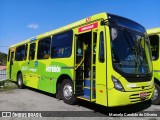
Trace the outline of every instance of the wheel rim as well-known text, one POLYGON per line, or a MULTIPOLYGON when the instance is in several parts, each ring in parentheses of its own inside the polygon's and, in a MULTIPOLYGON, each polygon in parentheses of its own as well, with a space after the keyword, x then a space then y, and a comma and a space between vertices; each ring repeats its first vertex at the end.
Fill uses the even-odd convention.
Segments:
POLYGON ((69 100, 72 96, 72 91, 73 93, 72 88, 72 87, 68 82, 66 85, 65 83, 63 90, 63 94, 65 98, 65 99, 69 100))
POLYGON ((158 95, 158 91, 156 87, 153 94, 153 95, 151 99, 152 100, 153 100, 157 99, 158 95))
POLYGON ((18 79, 18 85, 20 86, 22 83, 22 81, 20 77, 18 79))

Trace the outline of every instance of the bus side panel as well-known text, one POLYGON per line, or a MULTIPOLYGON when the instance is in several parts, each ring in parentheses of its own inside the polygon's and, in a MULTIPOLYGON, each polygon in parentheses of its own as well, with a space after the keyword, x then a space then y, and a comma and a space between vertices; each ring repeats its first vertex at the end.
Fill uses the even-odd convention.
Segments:
POLYGON ((20 72, 21 68, 21 62, 17 61, 14 61, 12 66, 12 70, 11 73, 12 71, 11 78, 12 80, 16 82, 17 80, 17 74, 19 70, 20 72))
POLYGON ((159 63, 160 59, 159 59, 155 61, 153 61, 153 66, 154 70, 153 75, 156 79, 160 80, 160 61, 159 63))
POLYGON ((40 79, 39 80, 39 86, 38 86, 40 90, 41 90, 52 93, 56 93, 56 84, 59 77, 59 76, 64 75, 68 75, 72 80, 73 78, 73 65, 70 63, 73 63, 72 59, 68 58, 64 58, 60 59, 55 59, 53 62, 50 58, 50 60, 44 60, 38 63, 39 65, 39 67, 37 69, 37 74, 38 74, 40 79))

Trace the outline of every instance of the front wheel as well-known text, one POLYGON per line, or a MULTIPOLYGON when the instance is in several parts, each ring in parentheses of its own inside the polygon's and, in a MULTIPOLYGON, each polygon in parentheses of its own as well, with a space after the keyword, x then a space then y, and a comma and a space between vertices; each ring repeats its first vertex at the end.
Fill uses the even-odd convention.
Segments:
POLYGON ((21 73, 18 75, 17 82, 18 88, 23 89, 24 87, 22 74, 21 73))
POLYGON ((64 81, 62 83, 62 87, 61 91, 63 100, 64 102, 71 105, 71 104, 75 104, 77 99, 76 98, 74 95, 74 89, 72 81, 71 81, 68 79, 64 79, 64 81))
POLYGON ((156 105, 160 104, 160 87, 156 82, 155 84, 155 88, 152 98, 151 97, 152 104, 156 105))

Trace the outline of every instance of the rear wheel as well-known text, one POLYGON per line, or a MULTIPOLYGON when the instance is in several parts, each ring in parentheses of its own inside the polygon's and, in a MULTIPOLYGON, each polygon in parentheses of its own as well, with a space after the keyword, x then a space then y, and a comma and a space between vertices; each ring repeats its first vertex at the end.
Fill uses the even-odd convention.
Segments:
POLYGON ((22 74, 20 74, 22 73, 18 74, 17 82, 18 88, 23 89, 24 87, 22 74))
POLYGON ((77 99, 76 98, 74 95, 74 90, 73 83, 68 79, 64 79, 64 81, 62 83, 61 91, 62 97, 64 102, 68 104, 75 104, 77 99))
POLYGON ((151 99, 152 103, 152 104, 156 105, 160 104, 160 87, 156 82, 155 84, 155 88, 154 93, 151 99))

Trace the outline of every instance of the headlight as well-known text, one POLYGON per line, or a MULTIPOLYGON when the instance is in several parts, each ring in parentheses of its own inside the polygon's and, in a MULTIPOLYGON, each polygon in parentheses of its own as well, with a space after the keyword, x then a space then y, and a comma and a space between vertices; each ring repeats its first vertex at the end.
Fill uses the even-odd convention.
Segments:
POLYGON ((113 76, 112 75, 112 80, 114 84, 115 89, 116 89, 123 92, 125 91, 121 83, 118 79, 113 76))

